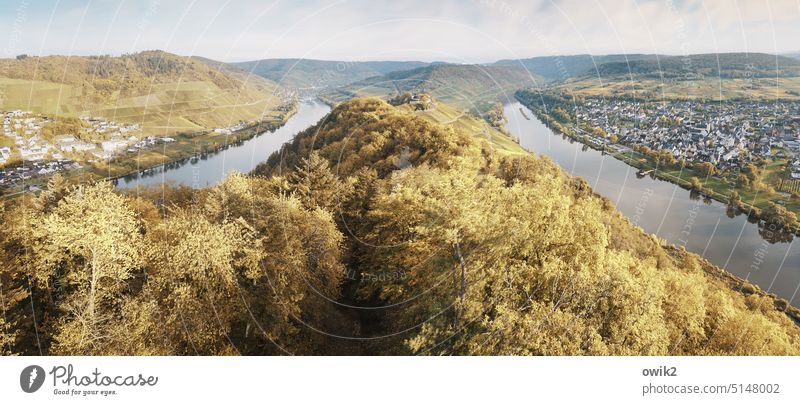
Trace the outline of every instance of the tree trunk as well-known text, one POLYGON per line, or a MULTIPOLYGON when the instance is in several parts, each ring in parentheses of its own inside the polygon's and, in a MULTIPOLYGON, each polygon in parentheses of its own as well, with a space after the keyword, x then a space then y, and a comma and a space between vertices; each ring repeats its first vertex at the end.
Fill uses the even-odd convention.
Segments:
POLYGON ((459 260, 460 270, 460 277, 459 300, 459 306, 456 310, 456 315, 455 326, 457 330, 460 316, 463 311, 465 290, 466 282, 465 278, 466 268, 465 261, 461 252, 460 243, 456 242, 455 245, 455 251, 457 256, 459 260))
POLYGON ((96 253, 92 252, 91 273, 90 285, 89 306, 88 310, 89 314, 89 320, 93 326, 94 325, 95 317, 95 298, 96 294, 97 274, 95 254, 96 253))

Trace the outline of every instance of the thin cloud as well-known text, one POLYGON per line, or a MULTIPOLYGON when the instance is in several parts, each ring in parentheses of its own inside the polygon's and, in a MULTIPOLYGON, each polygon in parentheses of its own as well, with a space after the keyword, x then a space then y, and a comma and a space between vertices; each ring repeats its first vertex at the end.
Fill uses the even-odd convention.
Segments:
POLYGON ((222 10, 217 9, 225 2, 197 0, 180 26, 175 27, 189 0, 148 0, 42 1, 17 0, 6 2, 0 10, 0 38, 15 38, 18 45, 1 56, 12 57, 11 52, 34 53, 44 43, 43 54, 84 54, 128 52, 135 37, 138 49, 162 49, 180 54, 192 53, 218 59, 241 60, 269 57, 300 57, 326 59, 407 59, 479 62, 502 58, 575 53, 663 53, 672 54, 722 51, 783 52, 800 50, 795 39, 800 37, 800 2, 793 0, 558 0, 521 1, 481 0, 472 2, 415 0, 402 2, 357 0, 345 1, 274 1, 234 0, 222 10), (89 4, 84 24, 78 27, 74 20, 89 4), (218 16, 200 39, 198 30, 219 12, 218 16), (53 7, 58 7, 52 24, 47 26, 53 7), (118 19, 111 18, 118 7, 123 8, 118 19), (19 28, 20 7, 26 23, 19 28), (170 43, 164 39, 174 31, 170 43))

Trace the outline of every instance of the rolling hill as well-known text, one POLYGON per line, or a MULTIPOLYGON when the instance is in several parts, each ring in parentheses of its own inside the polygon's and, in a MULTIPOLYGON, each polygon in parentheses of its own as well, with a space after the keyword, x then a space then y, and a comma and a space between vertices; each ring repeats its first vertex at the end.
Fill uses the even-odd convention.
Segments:
POLYGON ((343 61, 331 61, 293 58, 295 59, 268 59, 236 63, 234 65, 243 70, 276 82, 285 87, 302 89, 338 87, 371 77, 378 76, 394 71, 412 69, 428 65, 428 63, 413 61, 371 61, 365 62, 343 61))
POLYGON ((586 181, 569 176, 548 158, 494 148, 493 142, 466 129, 372 98, 346 101, 313 127, 304 130, 257 168, 255 175, 234 174, 212 187, 189 191, 168 184, 132 193, 119 192, 106 182, 71 187, 54 180, 40 195, 24 194, 17 204, 0 204, 0 267, 5 294, 0 338, 2 355, 267 355, 272 354, 335 355, 800 355, 800 312, 783 300, 727 273, 700 257, 645 233, 619 213, 612 202, 593 193, 586 181), (93 283, 87 261, 114 270, 93 283), (246 325, 257 320, 257 334, 246 325), (89 341, 102 335, 102 345, 89 341), (73 312, 89 307, 84 316, 73 312), (60 299, 33 299, 52 295, 60 299))
POLYGON ((147 51, 118 57, 104 56, 66 56, 22 57, 0 60, 0 110, 20 109, 47 114, 70 116, 88 115, 104 117, 115 121, 141 124, 145 133, 169 133, 199 130, 228 125, 237 122, 259 120, 268 115, 281 104, 281 90, 275 83, 260 77, 250 76, 245 72, 230 66, 207 60, 179 56, 159 51, 147 51))
POLYGON ((358 306, 388 308, 371 318, 373 328, 356 337, 391 336, 359 348, 371 354, 644 355, 797 354, 800 331, 796 323, 798 311, 743 280, 735 278, 696 255, 648 235, 624 218, 610 201, 596 195, 585 181, 568 176, 549 159, 494 149, 489 140, 454 126, 445 125, 374 98, 354 99, 337 106, 326 119, 298 135, 257 170, 257 174, 296 184, 287 186, 310 208, 326 207, 341 218, 340 228, 345 235, 345 267, 357 274, 343 294, 358 306))
MULTIPOLYGON (((789 57, 759 53, 722 53, 720 54, 698 54, 694 55, 662 57, 658 59, 633 60, 626 63, 618 61, 604 63, 598 66, 598 72, 600 76, 624 75, 628 74, 639 75, 650 78, 695 78, 710 77, 714 78, 785 77, 792 77, 800 75, 800 61, 789 57)), ((593 72, 586 72, 586 75, 591 76, 593 72)))
POLYGON ((657 61, 645 59, 626 62, 606 62, 592 70, 554 85, 556 90, 589 96, 622 97, 635 97, 645 99, 698 99, 721 100, 750 98, 755 99, 800 99, 800 61, 784 56, 756 53, 723 53, 660 57, 657 61))
POLYGON ((499 101, 511 98, 517 89, 536 86, 543 83, 543 79, 539 76, 531 73, 521 66, 437 64, 410 70, 391 72, 379 77, 375 77, 360 81, 335 91, 334 100, 341 101, 356 96, 387 96, 407 92, 422 92, 431 94, 435 98, 477 116, 483 116, 499 101))
POLYGON ((516 65, 524 67, 533 73, 541 76, 549 82, 554 82, 564 80, 568 78, 586 74, 595 70, 595 68, 606 63, 618 62, 623 63, 630 61, 649 60, 655 60, 660 55, 633 54, 623 55, 624 54, 610 55, 586 55, 545 56, 522 59, 506 59, 495 62, 495 65, 516 65))

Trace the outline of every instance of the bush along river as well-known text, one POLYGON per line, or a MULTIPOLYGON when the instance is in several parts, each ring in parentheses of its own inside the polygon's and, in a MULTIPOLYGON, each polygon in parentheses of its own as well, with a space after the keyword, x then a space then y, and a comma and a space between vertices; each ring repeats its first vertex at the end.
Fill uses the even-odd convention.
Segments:
POLYGON ((115 179, 116 187, 129 188, 153 186, 167 183, 198 188, 210 186, 222 181, 231 170, 246 173, 251 171, 296 134, 315 124, 332 109, 327 105, 317 101, 306 100, 301 102, 296 113, 279 128, 259 134, 251 138, 227 145, 219 149, 194 157, 148 169, 115 179))
POLYGON ((614 202, 618 209, 636 225, 670 243, 701 255, 718 266, 741 278, 760 286, 763 290, 787 299, 794 307, 800 305, 800 251, 794 237, 775 237, 773 233, 745 214, 734 212, 725 204, 709 199, 669 182, 649 176, 639 175, 637 169, 609 155, 553 131, 540 121, 532 111, 517 101, 504 105, 504 112, 508 120, 505 128, 519 140, 522 147, 537 154, 548 156, 571 175, 582 177, 591 185, 594 191, 614 202))

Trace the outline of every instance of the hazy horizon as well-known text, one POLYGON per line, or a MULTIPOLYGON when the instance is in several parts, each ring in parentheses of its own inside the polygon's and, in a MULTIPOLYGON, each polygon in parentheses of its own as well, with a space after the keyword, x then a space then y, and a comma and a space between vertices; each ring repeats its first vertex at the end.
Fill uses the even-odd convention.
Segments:
POLYGON ((750 1, 641 0, 620 4, 611 0, 598 0, 590 3, 573 0, 442 2, 413 1, 374 7, 364 0, 312 1, 286 2, 282 1, 229 0, 222 2, 198 0, 132 2, 123 0, 87 1, 75 0, 47 1, 11 0, 0 11, 0 34, 9 39, 0 45, 0 57, 9 58, 19 54, 40 55, 116 55, 157 48, 180 55, 195 55, 226 62, 236 62, 280 58, 358 61, 368 60, 478 63, 543 56, 587 54, 662 54, 677 55, 736 52, 782 54, 800 52, 795 41, 800 35, 800 3, 792 0, 750 1))
POLYGON ((56 53, 39 55, 30 53, 22 52, 14 56, 4 57, 1 59, 9 59, 21 55, 32 57, 66 56, 73 57, 109 56, 116 57, 129 54, 152 51, 160 51, 170 53, 184 57, 201 57, 220 62, 235 64, 235 63, 252 62, 262 60, 302 60, 328 62, 413 62, 459 64, 486 64, 496 62, 502 60, 520 60, 537 58, 556 57, 586 56, 599 57, 613 55, 656 55, 666 57, 700 55, 708 54, 715 55, 732 54, 730 53, 763 54, 778 56, 791 57, 800 56, 800 52, 794 52, 774 53, 763 51, 752 51, 748 52, 740 51, 716 52, 699 52, 688 54, 680 54, 660 53, 656 54, 648 53, 616 53, 618 52, 588 54, 584 53, 576 54, 561 54, 543 55, 521 56, 513 58, 501 58, 482 61, 459 61, 412 59, 363 59, 359 60, 347 59, 327 59, 296 57, 288 56, 283 57, 251 58, 247 58, 231 60, 220 60, 208 57, 202 54, 187 55, 175 53, 161 49, 142 49, 130 52, 113 54, 107 53, 100 54, 100 53, 73 54, 69 55, 56 53))

